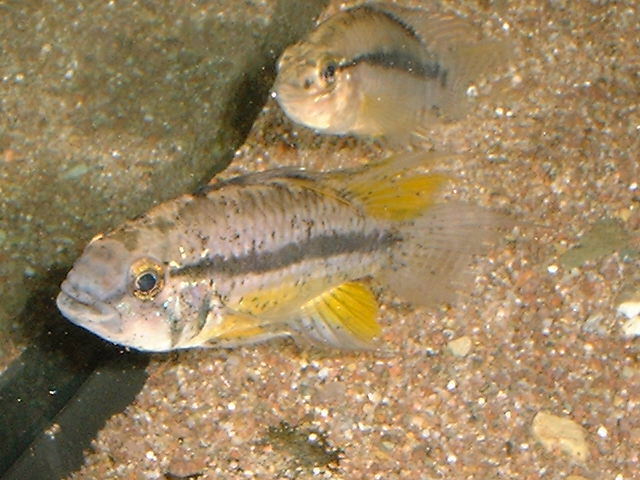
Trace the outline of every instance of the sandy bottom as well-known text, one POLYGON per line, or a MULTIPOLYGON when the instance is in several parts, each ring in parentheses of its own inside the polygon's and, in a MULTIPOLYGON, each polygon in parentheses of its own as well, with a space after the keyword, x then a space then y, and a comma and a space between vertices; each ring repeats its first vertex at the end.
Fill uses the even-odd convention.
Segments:
MULTIPOLYGON (((96 439, 83 468, 71 478, 198 479, 275 478, 460 479, 527 478, 617 480, 640 478, 640 342, 622 333, 626 318, 616 312, 619 296, 638 282, 640 209, 638 157, 640 153, 638 10, 636 2, 519 1, 440 2, 443 9, 467 15, 490 35, 512 40, 518 58, 509 74, 478 86, 479 94, 466 119, 454 125, 431 128, 424 147, 464 154, 433 166, 455 177, 444 196, 510 213, 520 224, 487 258, 478 259, 475 286, 454 305, 437 309, 414 309, 384 294, 381 316, 384 332, 375 352, 357 353, 305 351, 286 341, 228 351, 191 351, 153 357, 148 384, 125 412, 112 418, 96 439), (562 418, 559 432, 535 437, 531 426, 540 411, 562 418)), ((319 170, 359 164, 389 155, 391 146, 345 138, 321 137, 288 122, 273 101, 268 103, 225 176, 283 165, 300 165, 319 170)))

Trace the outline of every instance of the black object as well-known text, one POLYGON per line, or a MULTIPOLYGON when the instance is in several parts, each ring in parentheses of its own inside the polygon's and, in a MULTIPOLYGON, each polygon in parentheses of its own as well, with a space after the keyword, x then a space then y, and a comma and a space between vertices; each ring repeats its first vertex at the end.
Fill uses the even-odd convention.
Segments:
POLYGON ((0 377, 0 475, 2 479, 53 480, 64 477, 81 466, 84 458, 83 451, 90 447, 90 442, 109 417, 125 408, 142 388, 147 378, 145 368, 148 363, 148 355, 123 351, 63 319, 52 304, 49 286, 34 295, 34 300, 20 320, 43 331, 11 366, 0 377))

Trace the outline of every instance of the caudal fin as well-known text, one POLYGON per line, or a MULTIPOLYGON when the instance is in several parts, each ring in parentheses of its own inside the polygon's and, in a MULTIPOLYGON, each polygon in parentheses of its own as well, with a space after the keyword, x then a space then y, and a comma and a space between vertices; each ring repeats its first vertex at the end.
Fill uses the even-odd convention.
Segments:
POLYGON ((448 203, 432 206, 421 216, 402 226, 400 233, 403 240, 393 253, 390 265, 383 273, 382 280, 393 291, 403 298, 414 304, 427 306, 452 301, 457 293, 473 280, 469 266, 474 256, 485 253, 504 233, 505 228, 509 227, 512 223, 507 217, 483 208, 461 203, 448 203))
POLYGON ((457 44, 452 47, 448 57, 448 64, 449 72, 447 77, 448 87, 442 90, 441 102, 438 106, 439 112, 445 119, 454 120, 460 118, 465 114, 468 107, 466 93, 469 86, 486 75, 491 74, 509 63, 513 56, 513 47, 509 42, 497 40, 484 40, 476 43, 468 44, 463 43, 457 44))

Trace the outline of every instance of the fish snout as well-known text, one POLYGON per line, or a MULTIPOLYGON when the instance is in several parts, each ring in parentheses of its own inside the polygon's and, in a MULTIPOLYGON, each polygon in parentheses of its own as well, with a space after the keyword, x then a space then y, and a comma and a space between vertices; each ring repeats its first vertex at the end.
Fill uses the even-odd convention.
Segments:
POLYGON ((88 295, 98 301, 105 301, 123 293, 126 289, 131 254, 124 247, 120 242, 108 239, 101 239, 88 245, 69 273, 64 283, 68 285, 68 289, 72 287, 79 295, 88 295))

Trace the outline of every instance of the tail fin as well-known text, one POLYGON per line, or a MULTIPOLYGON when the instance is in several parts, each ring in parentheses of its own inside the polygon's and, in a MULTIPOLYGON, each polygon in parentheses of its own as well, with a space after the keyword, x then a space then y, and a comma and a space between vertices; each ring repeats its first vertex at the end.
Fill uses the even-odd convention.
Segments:
POLYGON ((393 291, 403 298, 417 305, 430 305, 452 301, 456 293, 473 279, 469 266, 474 255, 485 253, 491 245, 501 236, 504 229, 513 224, 507 217, 482 208, 460 203, 448 203, 433 206, 422 216, 401 226, 400 234, 403 238, 398 247, 393 253, 390 265, 383 273, 382 280, 393 291))
POLYGON ((423 41, 428 59, 430 54, 434 54, 447 73, 439 82, 427 83, 425 97, 428 102, 427 107, 437 107, 437 114, 447 120, 456 120, 463 116, 468 107, 465 93, 471 83, 509 63, 514 55, 513 44, 507 40, 479 40, 478 35, 479 31, 466 20, 455 15, 433 11, 428 7, 417 9, 404 8, 393 4, 374 3, 375 8, 386 12, 412 28, 423 41))
POLYGON ((447 62, 449 69, 449 73, 447 77, 449 84, 444 91, 442 102, 439 106, 441 115, 450 120, 455 120, 463 116, 467 107, 466 92, 469 85, 486 75, 494 72, 498 69, 508 64, 513 56, 513 47, 509 42, 496 40, 486 40, 471 44, 458 44, 451 48, 447 62))

